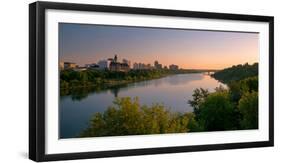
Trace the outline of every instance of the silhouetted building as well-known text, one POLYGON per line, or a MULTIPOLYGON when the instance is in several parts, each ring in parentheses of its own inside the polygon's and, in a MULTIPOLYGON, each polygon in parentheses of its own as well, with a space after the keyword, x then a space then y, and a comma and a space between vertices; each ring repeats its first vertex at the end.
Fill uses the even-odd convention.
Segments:
POLYGON ((118 62, 118 60, 117 55, 115 55, 113 60, 110 62, 109 67, 110 71, 121 71, 126 72, 130 70, 129 63, 128 65, 129 60, 128 62, 127 59, 125 63, 122 63, 118 62))
POLYGON ((157 69, 162 69, 162 64, 158 64, 160 63, 157 61, 154 62, 154 67, 157 69))
POLYGON ((118 58, 117 55, 114 55, 114 58, 110 58, 101 60, 100 59, 96 65, 96 63, 88 64, 85 65, 85 68, 92 69, 107 70, 107 69, 111 71, 121 71, 126 72, 130 70, 130 64, 131 64, 129 60, 125 59, 122 60, 122 64, 121 62, 118 62, 118 58))
POLYGON ((130 70, 129 65, 126 63, 112 62, 110 64, 110 71, 121 71, 126 72, 130 70))
POLYGON ((169 66, 169 69, 172 70, 178 70, 179 69, 178 65, 175 65, 173 64, 169 66))
POLYGON ((115 53, 114 60, 112 61, 117 62, 118 62, 118 59, 116 54, 115 53))

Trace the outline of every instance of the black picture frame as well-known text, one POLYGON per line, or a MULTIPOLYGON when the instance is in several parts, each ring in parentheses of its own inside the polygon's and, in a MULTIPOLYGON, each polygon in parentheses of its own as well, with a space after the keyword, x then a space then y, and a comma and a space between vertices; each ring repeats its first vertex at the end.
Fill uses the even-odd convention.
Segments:
POLYGON ((274 146, 274 117, 273 113, 274 93, 274 73, 273 69, 274 65, 273 57, 274 51, 274 18, 270 16, 244 15, 236 14, 215 13, 205 12, 184 11, 174 10, 143 8, 124 7, 81 4, 47 2, 46 2, 35 2, 29 5, 29 159, 36 161, 50 161, 61 160, 80 159, 93 158, 108 157, 125 156, 140 155, 185 152, 214 150, 231 149, 242 148, 263 147, 274 146), (164 147, 144 149, 106 151, 75 153, 53 154, 45 154, 45 147, 45 88, 45 35, 45 11, 48 9, 57 9, 75 11, 88 11, 131 14, 155 15, 181 17, 202 18, 224 20, 237 20, 244 21, 267 22, 269 23, 269 88, 269 141, 239 143, 219 144, 205 145, 185 146, 173 147, 164 147))

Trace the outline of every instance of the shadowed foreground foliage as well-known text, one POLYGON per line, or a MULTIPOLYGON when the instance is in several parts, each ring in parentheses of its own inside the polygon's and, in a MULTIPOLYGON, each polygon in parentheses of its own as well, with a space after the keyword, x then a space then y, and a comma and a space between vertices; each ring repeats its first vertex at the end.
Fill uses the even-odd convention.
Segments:
POLYGON ((175 133, 182 133, 189 132, 189 130, 196 127, 196 123, 194 119, 194 114, 188 113, 183 114, 171 112, 163 107, 165 106, 155 104, 149 107, 144 105, 142 107, 139 103, 138 97, 133 99, 128 97, 124 98, 118 98, 114 101, 114 105, 110 107, 103 113, 95 113, 91 120, 88 128, 81 133, 80 137, 106 136, 136 135, 152 134, 175 133))
POLYGON ((210 93, 202 88, 194 90, 193 99, 188 102, 194 109, 195 119, 202 131, 219 131, 230 130, 253 129, 258 129, 258 80, 257 76, 238 81, 233 81, 228 84, 228 90, 221 87, 217 88, 214 93, 210 93))
POLYGON ((242 121, 241 119, 241 124, 242 128, 247 129, 254 129, 258 127, 258 93, 254 91, 250 93, 249 92, 245 93, 240 100, 238 106, 238 108, 241 113, 243 117, 242 121))
POLYGON ((200 104, 198 117, 197 118, 199 122, 200 126, 204 127, 205 132, 206 131, 216 131, 231 130, 238 129, 237 124, 236 122, 235 124, 236 118, 236 113, 234 104, 230 101, 226 91, 224 92, 219 92, 213 93, 209 95, 208 96, 202 104, 200 104))

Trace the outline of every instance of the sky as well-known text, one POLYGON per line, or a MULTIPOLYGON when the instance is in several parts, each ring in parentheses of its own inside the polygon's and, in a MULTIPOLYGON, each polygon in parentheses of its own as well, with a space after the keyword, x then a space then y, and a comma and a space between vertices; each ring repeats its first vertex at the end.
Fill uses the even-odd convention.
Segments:
POLYGON ((77 24, 59 23, 59 55, 60 61, 67 62, 74 62, 81 66, 91 63, 96 63, 100 60, 109 58, 113 58, 116 53, 119 60, 126 59, 131 61, 131 63, 137 62, 138 63, 153 64, 155 60, 164 65, 177 64, 180 68, 189 69, 222 69, 233 65, 258 62, 259 48, 259 33, 230 32, 194 30, 186 29, 174 29, 154 28, 115 26, 96 25, 86 24, 77 24))

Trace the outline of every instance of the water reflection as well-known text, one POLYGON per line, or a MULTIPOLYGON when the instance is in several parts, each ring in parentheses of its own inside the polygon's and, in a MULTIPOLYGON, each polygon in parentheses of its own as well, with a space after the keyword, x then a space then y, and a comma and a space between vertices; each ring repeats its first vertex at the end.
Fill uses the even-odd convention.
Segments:
POLYGON ((155 87, 157 87, 163 85, 179 85, 186 84, 190 82, 198 80, 202 80, 204 76, 200 74, 200 75, 189 74, 188 76, 185 74, 181 74, 177 75, 173 75, 166 77, 158 79, 143 81, 135 83, 125 84, 108 87, 90 87, 75 89, 70 91, 68 90, 61 90, 61 96, 62 98, 66 96, 66 95, 70 95, 72 99, 72 100, 76 100, 80 101, 85 98, 87 98, 89 94, 97 94, 106 92, 109 90, 115 96, 113 97, 118 97, 119 92, 128 90, 134 87, 145 87, 151 85, 155 87))

